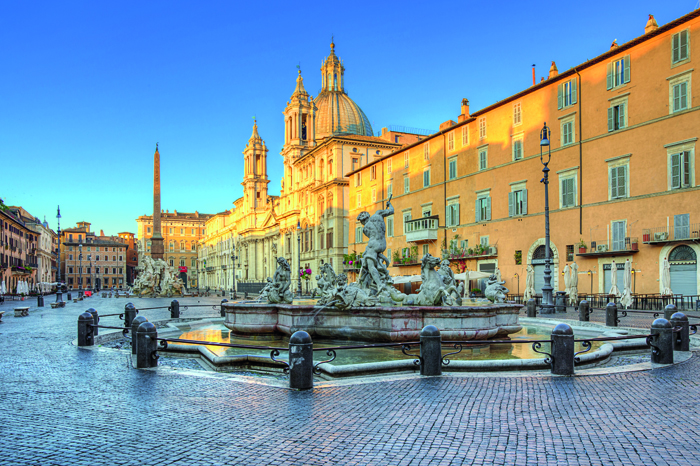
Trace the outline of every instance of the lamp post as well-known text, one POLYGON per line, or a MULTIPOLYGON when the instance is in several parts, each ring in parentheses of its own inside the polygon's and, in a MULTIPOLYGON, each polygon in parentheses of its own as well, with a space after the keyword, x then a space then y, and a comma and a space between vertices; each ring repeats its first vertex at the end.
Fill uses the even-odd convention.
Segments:
POLYGON ((554 313, 554 305, 552 300, 551 269, 550 244, 550 228, 549 213, 548 190, 548 174, 550 170, 547 165, 551 160, 551 152, 550 139, 551 132, 545 122, 540 135, 540 160, 544 167, 543 170, 544 176, 541 181, 545 187, 545 256, 544 285, 542 288, 542 293, 541 314, 550 314, 554 313), (546 146, 548 157, 545 162, 543 151, 546 146))
POLYGON ((57 285, 56 302, 61 302, 62 300, 61 274, 60 255, 61 236, 60 221, 61 216, 60 211, 60 205, 57 208, 57 221, 58 225, 57 229, 58 243, 57 255, 58 259, 57 264, 58 262, 57 271, 57 285))
POLYGON ((516 271, 516 273, 514 273, 514 275, 517 279, 517 294, 519 297, 519 275, 516 271))
POLYGON ((82 244, 79 244, 79 297, 81 298, 83 297, 82 268, 82 244))
POLYGON ((238 258, 235 254, 236 250, 235 245, 233 238, 233 235, 231 235, 231 252, 232 274, 232 299, 237 299, 236 282, 236 271, 235 260, 238 258))
POLYGON ((298 294, 300 298, 301 296, 301 292, 302 288, 301 281, 301 251, 300 247, 301 241, 301 228, 299 219, 297 224, 298 242, 298 294))

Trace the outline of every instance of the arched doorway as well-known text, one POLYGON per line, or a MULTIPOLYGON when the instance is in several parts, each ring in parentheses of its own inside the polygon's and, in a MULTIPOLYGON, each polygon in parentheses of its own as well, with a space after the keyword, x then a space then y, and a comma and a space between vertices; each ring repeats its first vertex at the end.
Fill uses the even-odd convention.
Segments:
MULTIPOLYGON (((535 282, 534 280, 535 295, 542 295, 542 288, 545 283, 544 279, 545 261, 545 245, 539 245, 534 251, 532 255, 531 264, 533 266, 535 282)), ((550 246, 550 259, 551 261, 550 268, 552 276, 551 284, 556 292, 555 281, 554 254, 550 246)))
POLYGON ((673 249, 669 255, 670 272, 671 282, 671 289, 674 294, 681 294, 685 296, 692 296, 697 295, 697 256, 694 250, 690 247, 686 245, 680 245, 673 249))

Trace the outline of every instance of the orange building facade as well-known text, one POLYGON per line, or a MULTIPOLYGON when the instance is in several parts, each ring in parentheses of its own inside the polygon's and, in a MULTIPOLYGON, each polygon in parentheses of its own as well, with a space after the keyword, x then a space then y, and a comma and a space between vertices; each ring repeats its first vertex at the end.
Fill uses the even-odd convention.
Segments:
MULTIPOLYGON (((692 84, 695 63, 700 59, 700 9, 660 27, 650 16, 643 35, 560 74, 553 62, 547 79, 470 115, 468 102, 465 98, 458 120, 442 124, 439 132, 385 156, 379 157, 347 174, 364 182, 350 182, 350 251, 363 252, 365 243, 356 215, 366 210, 372 213, 383 206, 391 194, 395 215, 387 219, 388 246, 392 275, 420 274, 418 263, 425 253, 451 259, 453 269, 492 272, 498 268, 512 293, 524 293, 527 265, 533 265, 537 295, 543 284, 545 223, 543 173, 540 158, 540 133, 545 122, 551 130, 549 189, 553 289, 564 291, 563 268, 576 261, 579 269, 579 293, 608 293, 613 268, 618 269, 628 260, 633 263, 633 293, 659 293, 663 258, 671 260, 671 288, 675 294, 698 295, 700 279, 696 263, 700 250, 700 213, 695 150, 700 129, 700 91, 693 93, 692 84)), ((472 282, 471 287, 482 288, 483 283, 472 282)))

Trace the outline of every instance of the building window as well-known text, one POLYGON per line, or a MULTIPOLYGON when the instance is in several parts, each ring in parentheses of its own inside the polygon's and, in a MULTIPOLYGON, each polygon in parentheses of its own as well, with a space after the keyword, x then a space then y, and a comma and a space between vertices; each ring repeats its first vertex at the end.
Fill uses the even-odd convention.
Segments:
POLYGON ((481 236, 480 239, 480 245, 486 247, 487 247, 490 245, 489 240, 489 236, 481 236))
POLYGON ((625 84, 630 81, 630 54, 624 57, 607 64, 607 89, 609 90, 625 84))
POLYGON ((196 244, 193 242, 191 245, 191 251, 196 251, 196 244))
POLYGON ((486 221, 491 220, 491 199, 489 194, 485 196, 481 196, 476 199, 475 214, 475 222, 486 221))
POLYGON ((357 193, 356 196, 356 207, 360 208, 362 204, 361 201, 361 193, 357 193))
POLYGON ((364 228, 360 225, 358 226, 356 226, 355 237, 355 242, 357 243, 361 243, 362 241, 362 230, 364 228))
POLYGON ((565 146, 571 144, 575 142, 575 115, 570 116, 561 120, 561 146, 565 146))
POLYGON ((565 208, 572 207, 576 206, 576 175, 564 178, 560 178, 561 189, 560 196, 560 208, 565 208))
POLYGON ((479 119, 479 138, 482 139, 486 138, 486 117, 483 117, 479 119))
POLYGON ((122 261, 123 260, 123 256, 120 255, 119 257, 119 261, 122 261))
POLYGON ((394 235, 394 215, 386 217, 386 228, 387 236, 389 237, 393 237, 394 235))
POLYGON ((523 144, 522 135, 518 138, 513 140, 512 147, 512 158, 514 161, 521 160, 523 157, 523 144))
POLYGON ((567 262, 573 262, 574 260, 574 245, 566 245, 566 258, 567 262))
POLYGON ((376 192, 376 188, 372 188, 371 195, 372 201, 373 203, 376 202, 376 197, 377 199, 376 192))
POLYGON ((404 212, 403 215, 403 233, 406 234, 407 232, 407 223, 411 220, 411 216, 412 217, 410 212, 404 212))
POLYGON ((462 146, 467 146, 469 141, 468 140, 468 129, 466 125, 461 128, 462 144, 462 146))
POLYGON ((193 258, 191 260, 191 267, 194 267, 192 268, 196 267, 196 260, 197 259, 193 258))
POLYGON ((181 228, 180 231, 180 235, 183 236, 184 236, 184 228, 181 228))
POLYGON ((423 244, 422 249, 422 253, 423 257, 429 254, 429 245, 427 244, 423 244))
POLYGON ((372 165, 370 168, 370 181, 375 180, 376 178, 376 165, 372 165))
POLYGON ((691 151, 684 151, 679 153, 671 154, 671 189, 678 189, 692 186, 691 179, 691 151))
MULTIPOLYGON (((169 259, 169 264, 171 267, 174 266, 174 259, 172 258, 169 259)), ((113 278, 113 284, 117 283, 116 282, 116 279, 113 278)))
POLYGON ((151 232, 151 227, 147 227, 147 233, 150 234, 151 232))
POLYGON ((362 182, 361 177, 361 172, 359 172, 355 174, 355 186, 361 186, 362 182))
POLYGON ((626 99, 623 101, 613 102, 613 105, 607 109, 608 121, 608 132, 618 130, 626 127, 626 99))
POLYGON ((489 148, 486 147, 479 149, 479 170, 483 170, 487 168, 488 168, 488 149, 489 148))
POLYGON ((71 274, 75 273, 73 271, 73 267, 69 267, 69 273, 71 274))
POLYGON ((517 190, 508 193, 509 209, 509 217, 519 216, 527 214, 527 189, 523 189, 517 190))
POLYGON ((169 234, 172 235, 173 233, 173 228, 169 228, 169 234))
POLYGON ((393 185, 392 183, 388 183, 387 188, 387 197, 391 197, 393 194, 393 185))
POLYGON ((73 255, 71 255, 73 254, 69 255, 69 260, 73 260, 73 255))
POLYGON ((513 126, 517 126, 521 124, 522 123, 521 114, 521 103, 519 102, 513 105, 513 126))
POLYGON ((558 109, 566 108, 576 103, 577 103, 577 88, 576 79, 572 79, 558 85, 558 109))
POLYGON ((191 230, 191 235, 194 236, 195 234, 195 230, 193 227, 191 230))
POLYGON ((626 221, 612 221, 612 251, 618 251, 625 250, 626 226, 626 221))
POLYGON ((689 72, 670 81, 670 101, 669 106, 672 114, 689 108, 691 89, 691 73, 689 72))
POLYGON ((426 168, 423 172, 423 187, 429 187, 430 185, 430 168, 426 168))
POLYGON ((672 40, 672 64, 676 65, 680 63, 689 59, 689 55, 690 49, 689 44, 690 38, 688 29, 679 32, 673 35, 672 40))
POLYGON ((387 173, 390 174, 392 173, 392 161, 393 160, 389 159, 387 161, 387 173))
POLYGON ((424 160, 429 160, 430 153, 429 142, 428 140, 423 146, 423 152, 424 160))
POLYGON ((609 179, 610 199, 624 198, 628 196, 628 180, 627 171, 628 167, 626 164, 609 168, 609 179))
POLYGON ((456 200, 447 205, 446 216, 446 226, 450 227, 454 227, 459 225, 459 204, 456 200))
POLYGON ((406 152, 404 154, 404 168, 409 168, 409 152, 407 149, 406 152))
POLYGON ((406 194, 410 192, 409 179, 409 177, 408 176, 404 176, 404 194, 406 194))
POLYGON ((454 149, 454 131, 450 131, 452 132, 448 133, 448 149, 449 151, 453 151, 454 149))
POLYGON ((448 163, 449 170, 449 180, 454 180, 457 176, 457 161, 456 157, 451 159, 450 159, 448 163))

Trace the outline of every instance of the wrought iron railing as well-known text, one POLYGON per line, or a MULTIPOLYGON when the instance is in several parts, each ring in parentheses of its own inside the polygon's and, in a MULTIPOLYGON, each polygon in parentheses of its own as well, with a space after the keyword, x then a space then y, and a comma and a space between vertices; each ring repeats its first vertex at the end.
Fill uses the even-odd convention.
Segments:
POLYGON ((591 241, 591 249, 586 251, 588 253, 595 253, 602 254, 620 251, 638 251, 638 246, 639 242, 637 237, 625 237, 624 240, 616 241, 609 239, 591 241))
POLYGON ((700 239, 700 223, 693 224, 679 226, 671 225, 667 226, 643 229, 643 242, 647 244, 657 242, 679 241, 696 240, 700 239))

